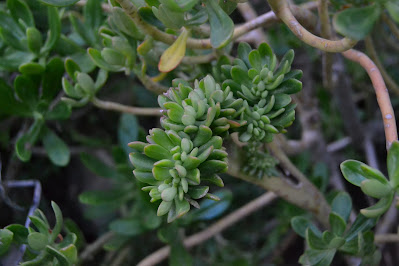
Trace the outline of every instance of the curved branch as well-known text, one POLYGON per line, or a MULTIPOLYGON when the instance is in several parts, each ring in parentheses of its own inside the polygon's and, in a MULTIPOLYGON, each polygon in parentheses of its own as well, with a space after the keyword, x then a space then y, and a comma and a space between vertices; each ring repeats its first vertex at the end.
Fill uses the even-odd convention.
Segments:
POLYGON ((336 41, 324 39, 314 35, 304 28, 298 21, 294 16, 291 11, 286 0, 268 0, 269 3, 272 9, 275 13, 290 29, 299 39, 311 46, 323 51, 330 52, 342 52, 350 49, 358 42, 346 37, 340 40, 336 41))
MULTIPOLYGON (((213 236, 231 226, 237 222, 270 203, 278 197, 272 192, 268 192, 250 202, 246 204, 230 214, 221 219, 206 229, 187 238, 183 241, 185 248, 190 248, 195 246, 213 237, 213 236)), ((155 265, 168 257, 170 252, 170 246, 166 246, 151 254, 138 263, 138 266, 148 266, 155 265)))
MULTIPOLYGON (((328 1, 326 0, 318 0, 319 5, 318 6, 318 11, 320 19, 321 27, 321 37, 328 39, 332 39, 332 33, 328 9, 328 1)), ((322 60, 323 68, 322 74, 323 78, 323 85, 325 88, 332 89, 333 85, 332 75, 333 55, 329 53, 325 52, 324 51, 322 60)))
POLYGON ((383 21, 387 24, 392 33, 394 34, 397 39, 399 39, 399 29, 396 25, 394 21, 392 21, 392 20, 389 16, 384 13, 383 13, 382 17, 383 21))
POLYGON ((382 76, 376 65, 374 63, 368 56, 361 52, 353 49, 347 51, 342 53, 346 58, 352 61, 359 63, 367 72, 372 82, 376 95, 378 104, 381 111, 384 124, 384 128, 386 140, 386 148, 389 149, 393 141, 398 139, 395 117, 388 91, 382 76))
POLYGON ((90 101, 95 105, 95 106, 102 109, 115 111, 124 113, 128 113, 140 116, 162 116, 162 109, 158 108, 144 108, 128 106, 121 104, 107 101, 103 101, 95 97, 90 101))

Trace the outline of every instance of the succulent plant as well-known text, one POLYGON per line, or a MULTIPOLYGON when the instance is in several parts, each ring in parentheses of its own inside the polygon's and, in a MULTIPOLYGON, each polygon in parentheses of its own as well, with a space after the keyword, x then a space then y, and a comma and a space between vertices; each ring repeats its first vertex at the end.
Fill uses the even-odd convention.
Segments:
POLYGON ((182 131, 188 134, 196 133, 202 125, 210 128, 213 135, 225 136, 231 128, 237 128, 247 123, 243 120, 236 120, 244 110, 243 105, 243 99, 236 99, 228 86, 222 90, 220 85, 216 83, 212 76, 209 75, 200 81, 195 81, 194 89, 181 83, 179 84, 178 88, 172 88, 158 98, 159 105, 165 110, 166 116, 161 119, 161 123, 164 128, 169 130, 182 131))
POLYGON ((298 79, 302 76, 302 72, 298 70, 291 71, 291 66, 294 56, 294 52, 290 49, 282 59, 278 66, 277 59, 269 46, 265 43, 261 44, 257 50, 252 50, 248 44, 244 43, 240 43, 238 50, 238 57, 233 61, 233 65, 222 65, 222 71, 226 79, 223 83, 223 88, 230 88, 236 97, 243 99, 244 111, 240 113, 240 119, 247 122, 246 127, 239 128, 240 136, 240 140, 244 142, 253 141, 257 141, 268 142, 272 141, 274 134, 285 132, 285 128, 292 124, 295 118, 295 107, 289 94, 297 93, 301 90, 302 84, 298 79))
POLYGON ((198 208, 199 206, 196 200, 205 197, 216 199, 214 196, 208 193, 210 187, 206 186, 200 186, 201 181, 207 181, 219 186, 224 186, 223 182, 217 174, 227 170, 227 154, 222 146, 222 138, 219 136, 213 136, 210 128, 202 124, 196 133, 190 136, 182 131, 178 132, 171 130, 166 131, 156 128, 151 130, 150 134, 147 138, 148 143, 138 142, 133 142, 128 145, 138 151, 130 154, 130 159, 135 168, 134 174, 139 181, 149 185, 143 188, 144 191, 148 191, 152 202, 162 200, 159 206, 157 214, 161 216, 168 213, 168 221, 170 222, 188 212, 190 208, 190 204, 198 208))

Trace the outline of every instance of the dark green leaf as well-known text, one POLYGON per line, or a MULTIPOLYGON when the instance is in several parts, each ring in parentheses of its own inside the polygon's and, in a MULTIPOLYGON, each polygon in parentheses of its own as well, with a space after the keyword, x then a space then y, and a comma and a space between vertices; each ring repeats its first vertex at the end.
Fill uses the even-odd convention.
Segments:
POLYGON ((334 198, 331 205, 332 211, 334 212, 343 218, 345 222, 348 221, 349 216, 352 208, 352 202, 350 196, 345 192, 339 192, 334 198))
POLYGON ((399 143, 398 141, 394 141, 391 146, 388 152, 387 161, 388 176, 393 187, 395 190, 399 185, 399 143))
POLYGON ((80 0, 40 0, 40 2, 41 2, 48 5, 58 7, 64 7, 68 6, 73 5, 79 1, 80 0))
MULTIPOLYGON (((17 224, 13 224, 6 227, 5 228, 13 233, 13 243, 14 241, 17 245, 26 244, 27 238, 29 233, 27 228, 22 225, 17 224)), ((1 232, 0 234, 1 236, 1 232)), ((1 251, 0 253, 1 255, 1 251)))
POLYGON ((14 85, 15 91, 19 99, 30 106, 30 107, 33 111, 36 107, 37 103, 39 99, 39 89, 33 81, 28 77, 24 75, 19 75, 14 81, 14 85))
POLYGON ((338 236, 342 236, 346 228, 346 223, 344 219, 338 214, 334 212, 331 212, 329 216, 329 222, 331 227, 331 231, 338 236))
POLYGON ((349 230, 348 232, 347 230, 346 237, 347 241, 349 241, 353 239, 358 236, 359 231, 361 233, 366 231, 373 227, 376 223, 376 219, 374 218, 368 218, 361 214, 359 214, 356 218, 355 222, 354 222, 349 230))
POLYGON ((58 57, 55 57, 50 60, 46 66, 43 77, 42 84, 42 96, 41 98, 48 101, 52 101, 53 99, 59 92, 62 88, 62 83, 61 81, 64 74, 64 64, 62 60, 58 57))
POLYGON ((33 249, 37 251, 43 250, 48 244, 48 240, 47 236, 41 233, 35 232, 31 233, 30 233, 28 237, 28 245, 33 249))
POLYGON ((119 174, 115 169, 107 165, 107 164, 100 160, 96 157, 87 153, 81 153, 80 158, 83 163, 87 168, 98 176, 102 177, 107 178, 115 179, 118 178, 119 174))
POLYGON ((213 48, 221 48, 227 45, 231 39, 233 35, 234 29, 234 24, 232 20, 218 4, 217 1, 209 0, 204 1, 208 15, 211 28, 211 44, 213 48))
POLYGON ((136 116, 128 114, 123 114, 120 119, 118 129, 118 139, 121 146, 125 151, 128 155, 131 151, 129 147, 128 148, 128 143, 133 142, 131 141, 136 141, 138 137, 139 127, 136 116))
POLYGON ((43 137, 43 144, 46 151, 50 159, 55 165, 60 166, 65 166, 69 163, 70 157, 70 152, 68 147, 64 141, 60 138, 51 130, 47 129, 43 137))
POLYGON ((0 229, 0 256, 4 255, 8 250, 13 240, 13 232, 7 229, 0 229))
POLYGON ((7 0, 7 7, 15 21, 19 21, 20 19, 29 27, 33 27, 35 26, 34 19, 32 13, 29 8, 29 7, 24 1, 16 0, 7 0))
POLYGON ((53 49, 59 38, 61 33, 61 23, 57 8, 48 6, 48 22, 50 27, 48 35, 45 43, 41 51, 45 53, 53 49))
POLYGON ((79 199, 82 203, 96 206, 103 205, 108 205, 119 204, 126 200, 126 199, 131 196, 128 195, 124 192, 120 190, 114 190, 110 191, 86 191, 79 195, 79 199))
POLYGON ((115 232, 122 235, 131 236, 135 236, 140 234, 146 231, 146 230, 142 225, 139 219, 136 219, 132 218, 130 219, 121 219, 113 221, 110 225, 110 229, 115 232))
POLYGON ((1 78, 0 81, 0 114, 11 114, 23 116, 29 116, 31 115, 31 111, 28 105, 19 101, 16 100, 14 96, 14 92, 12 88, 7 85, 1 78))
POLYGON ((343 35, 356 40, 362 40, 370 33, 379 17, 381 12, 379 5, 374 4, 369 6, 363 7, 354 7, 346 9, 334 15, 333 24, 337 32, 343 35))
POLYGON ((59 251, 49 245, 48 244, 45 248, 47 253, 49 253, 56 258, 59 263, 60 266, 70 266, 70 264, 67 258, 59 251))

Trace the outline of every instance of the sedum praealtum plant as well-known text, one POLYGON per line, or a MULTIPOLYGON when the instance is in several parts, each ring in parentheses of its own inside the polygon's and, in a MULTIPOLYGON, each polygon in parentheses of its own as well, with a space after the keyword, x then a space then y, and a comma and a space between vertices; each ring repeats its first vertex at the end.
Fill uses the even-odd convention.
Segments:
MULTIPOLYGON (((230 205, 257 193, 257 189, 225 180, 228 188, 210 192, 210 185, 224 187, 223 176, 231 175, 257 185, 271 192, 238 209, 208 228, 212 232, 219 232, 266 203, 272 192, 313 214, 292 218, 291 225, 295 232, 306 239, 307 248, 298 261, 304 265, 331 265, 337 253, 361 258, 363 266, 380 264, 381 254, 376 243, 384 240, 384 235, 374 235, 372 229, 392 205, 398 185, 397 163, 399 152, 393 111, 386 97, 383 83, 375 73, 380 72, 392 91, 398 88, 389 74, 396 73, 390 69, 384 72, 383 62, 375 54, 371 65, 362 54, 351 49, 357 41, 365 39, 368 53, 373 58, 372 31, 379 26, 382 33, 389 30, 398 36, 399 6, 396 0, 378 1, 322 0, 301 6, 294 1, 268 0, 272 12, 235 26, 236 8, 246 17, 249 5, 235 0, 218 1, 204 0, 87 0, 7 0, 0 4, 0 129, 0 152, 7 151, 7 181, 0 180, 0 199, 17 211, 22 209, 8 197, 8 188, 14 188, 13 155, 25 163, 26 168, 43 168, 39 156, 46 155, 56 167, 71 165, 78 176, 81 171, 70 158, 80 152, 80 161, 93 173, 108 182, 104 189, 90 188, 79 195, 79 201, 90 206, 83 212, 106 234, 94 242, 94 247, 104 246, 109 252, 104 263, 123 263, 131 247, 136 250, 132 260, 135 265, 140 255, 152 252, 157 243, 150 238, 148 248, 137 245, 140 236, 158 229, 158 239, 171 246, 170 265, 190 265, 193 261, 183 247, 195 242, 198 236, 184 238, 182 230, 202 229, 213 219, 220 216, 230 205), (256 44, 257 50, 245 42, 233 43, 239 38, 258 27, 284 22, 299 40, 324 52, 338 52, 363 66, 369 73, 376 91, 384 121, 388 147, 388 180, 380 171, 355 160, 348 160, 341 164, 343 176, 367 195, 379 200, 375 205, 362 209, 358 215, 348 194, 339 191, 328 204, 331 197, 327 170, 306 160, 303 150, 312 147, 312 140, 325 141, 316 121, 306 122, 307 117, 317 120, 317 115, 308 113, 310 103, 318 102, 311 91, 317 86, 309 79, 304 80, 309 87, 304 95, 291 97, 302 90, 302 70, 291 70, 294 57, 292 46, 298 47, 305 75, 314 75, 305 62, 314 60, 314 52, 304 52, 284 27, 274 28, 262 36, 262 30, 245 40, 256 44), (130 113, 122 115, 117 127, 118 145, 113 147, 114 118, 103 112, 93 112, 92 106, 102 109, 130 113), (280 136, 294 123, 296 103, 300 106, 301 119, 287 135, 297 137, 302 129, 302 140, 293 140, 280 136), (139 105, 134 107, 98 99, 111 95, 139 105), (322 38, 315 37, 301 25, 315 26, 318 20, 322 38), (332 30, 343 35, 344 39, 332 41, 332 30), (160 120, 138 119, 134 116, 161 116, 160 120), (300 155, 291 162, 284 152, 300 155), (317 6, 319 19, 310 10, 317 6), (128 87, 135 87, 130 96, 128 87), (263 42, 270 39, 271 47, 263 42), (321 180, 323 184, 308 181, 321 180)), ((62 218, 58 205, 52 203, 56 218, 55 228, 51 228, 43 213, 38 211, 31 217, 32 227, 13 224, 0 230, 0 256, 13 258, 19 245, 24 257, 18 255, 15 261, 28 265, 72 265, 88 261, 97 250, 89 246, 77 257, 77 238, 70 230, 64 239, 60 234, 62 218)), ((228 245, 212 244, 202 253, 213 259, 203 263, 259 264, 271 246, 276 247, 288 228, 288 219, 301 213, 282 203, 273 217, 285 216, 279 230, 273 230, 272 236, 251 261, 239 256, 241 247, 230 252, 228 245)), ((323 66, 323 85, 331 76, 333 59, 324 53, 323 66)), ((333 167, 337 163, 324 150, 309 157, 333 167)), ((141 265, 155 264, 160 257, 155 253, 142 261, 141 265)), ((327 113, 329 127, 340 128, 327 113)), ((360 74, 354 71, 354 84, 364 84, 364 80, 355 80, 360 74)), ((265 242, 258 233, 252 242, 265 242)), ((353 115, 348 111, 342 118, 350 120, 353 115)), ((246 241, 252 237, 240 234, 240 240, 246 241)), ((380 58, 384 59, 391 56, 384 53, 380 58)), ((209 234, 206 228, 200 238, 209 234)))

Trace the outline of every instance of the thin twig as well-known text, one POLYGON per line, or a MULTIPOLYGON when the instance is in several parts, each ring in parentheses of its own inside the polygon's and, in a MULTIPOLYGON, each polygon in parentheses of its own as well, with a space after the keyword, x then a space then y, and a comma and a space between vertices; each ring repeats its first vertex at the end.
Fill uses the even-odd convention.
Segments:
POLYGON ((368 56, 361 52, 353 49, 347 51, 342 53, 346 58, 352 61, 359 63, 367 72, 372 82, 376 95, 378 104, 381 111, 384 124, 384 128, 386 139, 386 148, 389 149, 393 141, 398 139, 395 117, 394 113, 387 88, 386 89, 385 83, 381 74, 377 67, 374 63, 368 56))
POLYGON ((272 142, 267 144, 267 146, 275 157, 279 160, 279 162, 283 165, 284 169, 291 173, 291 175, 295 178, 300 182, 310 183, 310 182, 299 169, 295 166, 284 152, 275 142, 272 142))
POLYGON ((121 250, 117 255, 115 259, 114 259, 110 265, 113 266, 118 266, 123 265, 124 262, 131 252, 129 251, 131 251, 129 246, 127 246, 121 250))
POLYGON ((318 37, 311 33, 302 26, 295 17, 290 9, 286 0, 268 0, 269 3, 272 9, 275 13, 290 29, 298 38, 309 45, 314 47, 320 50, 328 52, 342 52, 347 50, 353 47, 357 42, 357 41, 350 39, 346 37, 338 41, 330 40, 318 37))
POLYGON ((394 34, 397 39, 399 39, 399 29, 396 25, 394 21, 392 21, 392 20, 389 16, 384 13, 383 12, 382 17, 383 21, 387 24, 392 33, 394 34))
POLYGON ((162 116, 162 109, 158 108, 144 108, 128 106, 122 104, 106 101, 101 100, 95 97, 91 100, 91 101, 95 106, 101 109, 110 110, 124 113, 128 113, 140 116, 162 116))
MULTIPOLYGON (((211 238, 222 231, 256 211, 270 203, 278 196, 272 192, 268 192, 254 200, 246 204, 230 214, 221 219, 204 230, 189 237, 184 239, 183 243, 186 248, 190 248, 195 246, 211 238)), ((168 257, 170 252, 170 246, 165 246, 148 256, 138 263, 138 266, 147 266, 154 265, 160 262, 168 257)))
MULTIPOLYGON (((245 20, 246 22, 251 21, 257 18, 258 16, 256 12, 249 2, 245 2, 237 5, 237 8, 240 13, 245 20)), ((265 33, 261 28, 257 28, 256 30, 252 31, 254 38, 252 38, 252 41, 258 46, 263 42, 267 41, 267 37, 265 33)))
POLYGON ((80 258, 80 262, 82 262, 91 259, 103 246, 106 243, 111 239, 114 237, 115 233, 111 231, 109 231, 100 237, 94 242, 87 246, 86 247, 80 255, 79 260, 80 258))
POLYGON ((389 89, 397 95, 399 95, 399 86, 392 78, 386 70, 383 65, 381 61, 380 61, 377 53, 372 39, 371 36, 369 36, 365 38, 365 43, 366 49, 370 57, 374 62, 377 66, 381 73, 384 79, 387 84, 389 89))
MULTIPOLYGON (((142 20, 138 14, 138 10, 131 1, 127 0, 116 0, 130 17, 133 19, 137 26, 147 34, 153 37, 155 40, 163 42, 167 44, 172 44, 177 38, 177 36, 170 34, 166 33, 151 25, 142 20)), ((255 19, 241 25, 235 28, 232 39, 234 40, 261 26, 266 26, 279 21, 279 20, 273 12, 268 12, 260 16, 255 19)), ((187 47, 193 49, 212 49, 210 39, 200 39, 188 38, 187 43, 187 47)), ((307 10, 295 8, 294 11, 300 21, 306 22, 312 14, 307 10)), ((312 4, 306 5, 306 8, 311 9, 317 6, 317 2, 312 4)))
POLYGON ((375 243, 388 243, 399 242, 399 235, 397 234, 377 234, 374 239, 375 243))
MULTIPOLYGON (((325 38, 326 39, 332 39, 332 33, 328 9, 328 1, 326 0, 318 0, 319 5, 318 6, 318 11, 320 19, 321 25, 321 37, 325 38)), ((323 86, 328 89, 332 89, 333 86, 332 73, 333 58, 332 54, 325 52, 323 52, 322 65, 323 63, 323 86)))

